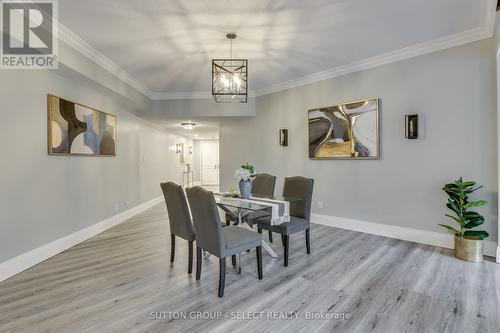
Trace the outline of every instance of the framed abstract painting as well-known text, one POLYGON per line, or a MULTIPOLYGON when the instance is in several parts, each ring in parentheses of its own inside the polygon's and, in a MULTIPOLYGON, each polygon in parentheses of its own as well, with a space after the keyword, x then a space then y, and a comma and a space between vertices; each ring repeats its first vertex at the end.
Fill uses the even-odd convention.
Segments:
POLYGON ((379 100, 376 98, 359 101, 346 103, 327 107, 316 108, 308 111, 308 130, 309 136, 308 140, 309 158, 314 159, 376 159, 380 158, 379 114, 379 100))
POLYGON ((53 155, 98 156, 116 156, 116 116, 99 111, 52 95, 48 95, 48 154, 53 155))

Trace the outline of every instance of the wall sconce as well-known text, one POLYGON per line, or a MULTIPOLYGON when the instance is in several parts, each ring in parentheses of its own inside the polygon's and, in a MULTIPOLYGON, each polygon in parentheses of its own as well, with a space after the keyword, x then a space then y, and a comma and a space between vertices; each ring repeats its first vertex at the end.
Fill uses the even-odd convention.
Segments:
POLYGON ((286 129, 280 129, 279 132, 279 144, 282 146, 288 146, 288 130, 286 129))
POLYGON ((406 115, 405 118, 405 138, 410 139, 417 139, 418 137, 418 114, 415 114, 411 115, 406 115))
POLYGON ((179 154, 180 154, 180 162, 183 163, 184 163, 184 143, 178 143, 180 144, 176 144, 176 153, 179 154))
POLYGON ((190 145, 188 151, 189 155, 192 155, 193 153, 193 147, 191 146, 190 145))

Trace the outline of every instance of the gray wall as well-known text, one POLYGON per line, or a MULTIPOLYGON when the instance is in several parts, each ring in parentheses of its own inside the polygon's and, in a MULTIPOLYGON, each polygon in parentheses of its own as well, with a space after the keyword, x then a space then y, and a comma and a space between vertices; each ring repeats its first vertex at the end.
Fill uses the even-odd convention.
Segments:
POLYGON ((480 195, 491 202, 483 211, 487 221, 485 228, 492 234, 491 240, 496 240, 497 202, 497 157, 495 50, 494 40, 490 39, 364 71, 257 98, 256 117, 242 120, 234 119, 222 122, 220 129, 221 191, 236 184, 232 174, 240 163, 247 161, 254 164, 257 171, 267 172, 278 176, 277 192, 281 191, 284 176, 300 175, 315 178, 314 213, 357 219, 432 231, 445 232, 436 224, 450 222, 443 216, 446 197, 441 190, 442 184, 460 176, 477 181, 485 186, 480 195), (347 161, 343 160, 318 161, 307 159, 307 109, 330 105, 378 96, 381 100, 381 138, 382 158, 378 160, 347 161), (423 124, 422 138, 418 140, 405 140, 404 135, 404 114, 418 113, 423 124), (289 128, 289 147, 278 146, 278 128, 289 128), (323 201, 323 209, 316 208, 319 200, 323 201))
POLYGON ((500 12, 497 11, 495 21, 494 37, 497 49, 500 44, 500 12))
POLYGON ((194 182, 201 182, 201 141, 199 140, 194 140, 193 153, 193 170, 194 182))
POLYGON ((28 70, 22 71, 5 70, 0 73, 0 149, 2 153, 0 160, 0 262, 4 261, 94 224, 160 195, 159 182, 169 180, 181 182, 182 170, 178 155, 170 149, 175 143, 184 142, 186 146, 193 143, 185 138, 166 133, 146 121, 136 117, 138 102, 131 108, 129 99, 124 99, 89 80, 80 80, 77 73, 63 66, 59 71, 28 70), (117 157, 56 157, 47 155, 47 92, 52 94, 117 115, 117 157))

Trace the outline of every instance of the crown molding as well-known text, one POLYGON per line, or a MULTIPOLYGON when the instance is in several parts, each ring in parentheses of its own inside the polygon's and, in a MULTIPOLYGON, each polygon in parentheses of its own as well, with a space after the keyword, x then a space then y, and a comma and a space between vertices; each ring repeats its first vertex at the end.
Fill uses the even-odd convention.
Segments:
MULTIPOLYGON (((168 100, 191 99, 212 99, 213 97, 210 92, 175 92, 167 93, 157 92, 153 92, 151 98, 151 99, 156 100, 168 100)), ((255 98, 257 94, 253 91, 248 91, 248 98, 255 98)))
POLYGON ((271 85, 257 90, 255 95, 258 97, 281 91, 349 74, 377 67, 415 57, 474 42, 492 37, 494 33, 496 13, 496 0, 482 0, 482 11, 481 26, 477 28, 433 40, 397 50, 349 64, 329 69, 294 79, 271 85))
MULTIPOLYGON (((477 28, 397 50, 356 62, 332 68, 298 78, 278 83, 250 92, 248 96, 253 98, 337 77, 377 67, 415 57, 489 38, 493 36, 496 16, 496 0, 482 0, 482 11, 481 26, 477 28)), ((92 61, 141 93, 152 100, 204 99, 212 99, 211 92, 154 92, 132 76, 119 66, 76 35, 66 27, 59 23, 59 39, 92 61)))
POLYGON ((119 79, 132 87, 147 97, 152 99, 153 93, 142 83, 134 78, 127 72, 110 59, 105 56, 75 34, 68 28, 59 22, 58 21, 59 40, 71 47, 84 56, 119 79))

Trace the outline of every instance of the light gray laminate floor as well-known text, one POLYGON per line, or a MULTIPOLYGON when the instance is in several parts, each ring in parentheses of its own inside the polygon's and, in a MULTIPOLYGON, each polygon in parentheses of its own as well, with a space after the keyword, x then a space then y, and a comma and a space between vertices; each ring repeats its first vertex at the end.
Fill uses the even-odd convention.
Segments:
MULTIPOLYGON (((500 332, 500 266, 491 262, 472 264, 455 259, 450 250, 317 225, 312 226, 312 255, 306 256, 303 233, 291 237, 290 266, 284 269, 281 261, 264 254, 264 280, 257 281, 255 251, 242 256, 243 272, 239 276, 228 261, 225 298, 217 299, 218 261, 213 257, 204 259, 201 282, 187 275, 187 244, 183 241, 177 241, 176 263, 169 264, 169 234, 165 205, 159 205, 0 284, 0 332, 195 332, 321 332, 500 332), (260 312, 295 312, 299 319, 252 319, 235 320, 231 317, 248 312, 255 316, 260 312), (306 319, 307 313, 348 313, 349 319, 306 319), (219 319, 172 319, 178 315, 190 317, 204 311, 214 316, 220 311, 224 316, 219 319), (163 318, 153 320, 152 313, 163 318)), ((275 236, 274 248, 281 255, 281 245, 275 236)))

